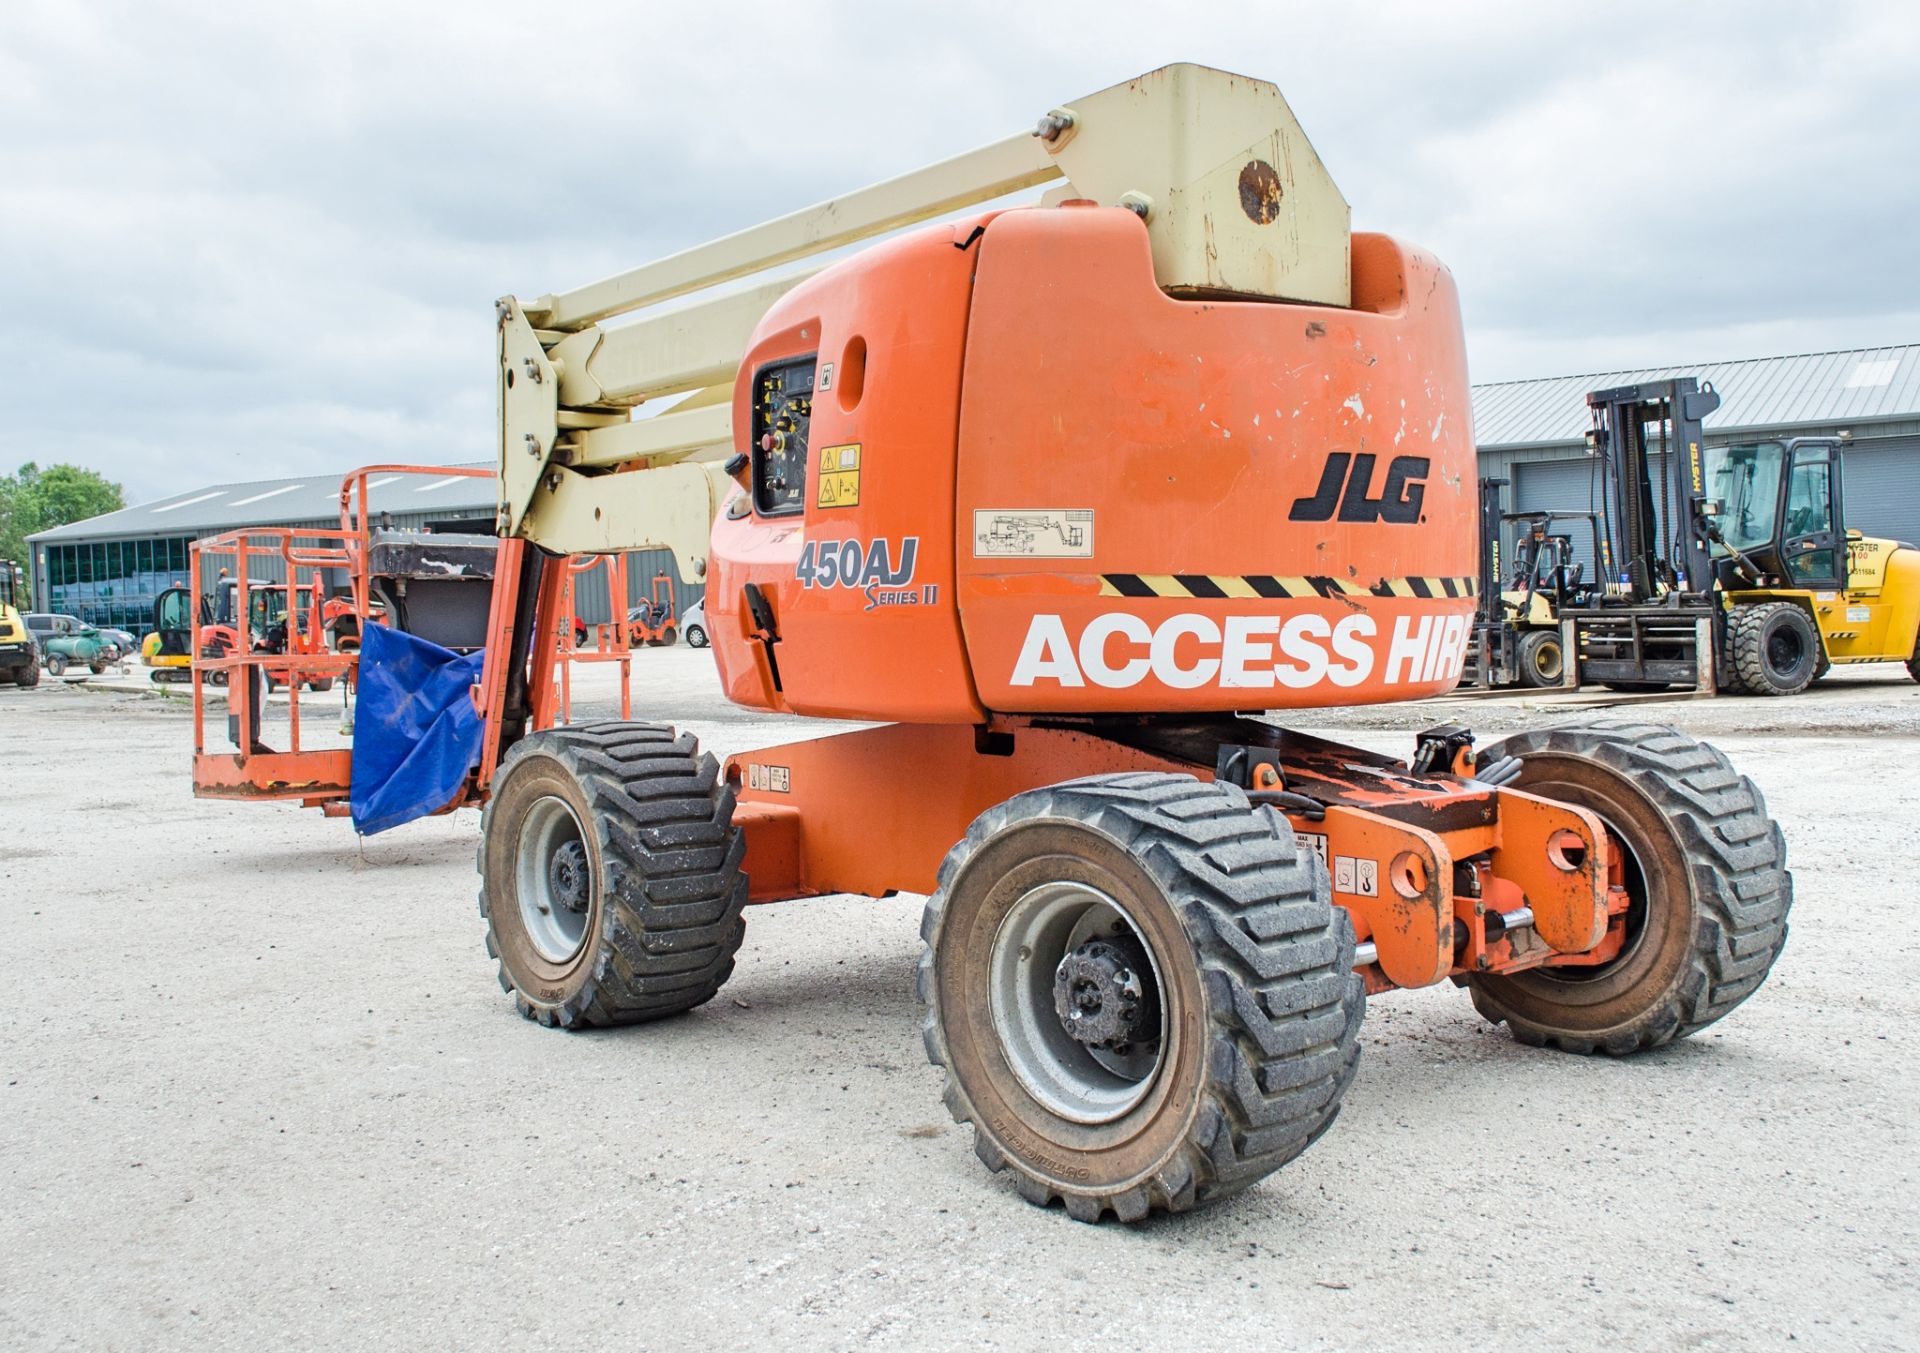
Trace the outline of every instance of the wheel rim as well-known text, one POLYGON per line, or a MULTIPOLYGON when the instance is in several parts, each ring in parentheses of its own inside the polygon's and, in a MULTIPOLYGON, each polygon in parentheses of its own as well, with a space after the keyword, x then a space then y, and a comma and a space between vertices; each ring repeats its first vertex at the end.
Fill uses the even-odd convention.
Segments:
POLYGON ((1562 667, 1560 646, 1556 643, 1550 642, 1536 646, 1534 667, 1537 675, 1544 681, 1549 682, 1557 680, 1561 676, 1562 667))
POLYGON ((988 998, 992 1020, 1006 1062, 1025 1090, 1052 1113, 1073 1122, 1099 1125, 1123 1117, 1146 1097, 1165 1059, 1167 1016, 1158 961, 1138 925, 1111 895, 1083 883, 1062 881, 1033 887, 1012 905, 996 932, 989 960, 988 998))
POLYGON ((1791 675, 1798 669, 1806 653, 1802 635, 1792 626, 1784 624, 1775 628, 1766 640, 1766 658, 1771 671, 1782 676, 1791 675))
POLYGON ((565 800, 549 795, 534 801, 523 820, 516 851, 516 890, 523 927, 537 952, 550 963, 565 964, 584 948, 592 899, 591 860, 577 815, 565 800))

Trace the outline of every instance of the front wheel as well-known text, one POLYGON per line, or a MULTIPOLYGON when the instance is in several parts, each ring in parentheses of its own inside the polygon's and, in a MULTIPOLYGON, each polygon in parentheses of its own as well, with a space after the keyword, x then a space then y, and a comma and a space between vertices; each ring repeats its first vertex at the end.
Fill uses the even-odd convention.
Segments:
POLYGON ((734 792, 693 738, 661 725, 616 722, 551 729, 522 738, 502 761, 482 823, 480 909, 488 924, 487 948, 499 964, 499 979, 525 1017, 549 1026, 576 1028, 641 1022, 687 1011, 712 998, 731 973, 743 933, 745 835, 733 823, 734 792))
POLYGON ((1564 652, 1560 632, 1553 630, 1535 630, 1526 633, 1521 639, 1517 651, 1517 664, 1521 681, 1526 686, 1536 688, 1556 687, 1562 684, 1564 673, 1564 652))
POLYGON ((1789 601, 1739 605, 1727 614, 1723 685, 1732 692, 1766 696, 1792 695, 1803 691, 1815 678, 1818 666, 1825 656, 1820 636, 1806 610, 1789 601))
POLYGON ((68 665, 68 660, 66 656, 57 652, 47 654, 44 661, 45 669, 49 675, 58 678, 63 677, 68 665))
POLYGON ((1522 763, 1514 788, 1596 812, 1607 829, 1614 881, 1628 893, 1623 948, 1602 966, 1541 968, 1506 976, 1469 976, 1474 1007, 1490 1022, 1505 1022, 1518 1041, 1581 1053, 1627 1054, 1690 1035, 1724 1016, 1761 986, 1785 943, 1793 890, 1782 837, 1756 785, 1735 771, 1722 752, 1663 725, 1618 723, 1563 727, 1519 734, 1481 753, 1488 761, 1514 755, 1522 763))
MULTIPOLYGON (((708 644, 708 638, 703 628, 697 625, 692 625, 686 631, 686 640, 690 647, 697 648, 705 648, 708 644)), ((1920 658, 1916 658, 1916 662, 1920 662, 1920 658)))
POLYGON ((1285 817, 1249 804, 1242 789, 1171 773, 1095 776, 1021 794, 981 815, 944 861, 923 922, 917 992, 928 1007, 923 1032, 930 1060, 946 1072, 945 1104, 956 1121, 974 1126, 976 1154, 991 1171, 1011 1170, 1024 1199, 1043 1206, 1058 1198, 1075 1219, 1139 1221, 1155 1208, 1175 1212, 1242 1190, 1298 1155, 1332 1124, 1357 1063, 1365 986, 1353 970, 1353 933, 1346 911, 1332 907, 1327 870, 1314 853, 1299 850, 1285 817))

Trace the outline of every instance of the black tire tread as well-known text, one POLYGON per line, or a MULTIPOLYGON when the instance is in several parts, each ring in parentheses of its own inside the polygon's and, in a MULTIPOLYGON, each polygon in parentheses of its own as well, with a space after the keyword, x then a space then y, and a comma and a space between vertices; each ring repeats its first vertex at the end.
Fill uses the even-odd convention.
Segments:
POLYGON ((1024 793, 982 814, 944 860, 924 915, 917 989, 926 1009, 922 1032, 929 1060, 947 1073, 944 1100, 956 1123, 975 1124, 975 1152, 994 1173, 1011 1168, 1022 1197, 1043 1207, 1058 1199, 1077 1220, 1096 1221, 1110 1212, 1124 1221, 1138 1221, 1154 1210, 1177 1212, 1238 1192, 1299 1155, 1333 1123, 1357 1066, 1366 988, 1353 969, 1354 937, 1346 910, 1333 906, 1327 869, 1313 852, 1298 850, 1290 823, 1271 808, 1253 808, 1240 788, 1166 773, 1139 772, 1090 777, 1024 793), (1200 960, 1210 1031, 1201 1105, 1183 1144, 1149 1181, 1114 1192, 1078 1192, 1033 1175, 999 1149, 975 1122, 975 1110, 950 1068, 934 978, 934 956, 951 887, 970 859, 1008 824, 1036 817, 1081 821, 1127 849, 1178 909, 1200 960))
POLYGON ((1817 627, 1808 621, 1816 656, 1812 671, 1807 680, 1797 685, 1777 682, 1768 671, 1765 660, 1764 630, 1768 621, 1780 612, 1791 611, 1805 618, 1805 612, 1792 602, 1768 602, 1734 606, 1727 614, 1725 629, 1726 638, 1721 660, 1721 689, 1727 693, 1767 696, 1783 696, 1800 693, 1822 674, 1820 663, 1825 660, 1824 646, 1817 627))
POLYGON ((1565 652, 1561 654, 1562 677, 1549 682, 1539 676, 1536 665, 1536 655, 1541 648, 1551 646, 1557 649, 1561 647, 1561 634, 1554 630, 1534 630, 1526 633, 1521 637, 1516 654, 1516 662, 1522 685, 1537 689, 1550 689, 1559 685, 1564 678, 1565 652))
MULTIPOLYGON (((746 837, 732 822, 736 791, 721 779, 715 758, 700 753, 696 738, 660 724, 610 722, 555 728, 521 739, 501 762, 499 777, 530 756, 548 755, 566 766, 588 795, 602 860, 602 919, 590 978, 578 992, 555 1006, 533 1002, 516 989, 503 963, 498 976, 524 1016, 554 1028, 604 1027, 642 1022, 682 1013, 712 999, 731 974, 743 936, 748 880, 742 868, 746 837)), ((498 961, 485 884, 478 895, 481 914, 489 919, 488 953, 498 961)), ((483 817, 483 842, 492 822, 494 803, 490 800, 483 817)))
POLYGON ((1531 1022, 1510 1010, 1495 991, 1471 976, 1467 985, 1476 1010, 1491 1023, 1505 1023, 1518 1042, 1576 1053, 1632 1054, 1695 1033, 1725 1016, 1761 986, 1786 943, 1793 892, 1783 835, 1767 811, 1762 792, 1717 749, 1664 724, 1598 720, 1515 734, 1482 755, 1491 758, 1554 751, 1587 756, 1630 778, 1674 828, 1687 860, 1700 906, 1694 942, 1679 981, 1666 999, 1629 1027, 1601 1038, 1573 1035, 1531 1022))

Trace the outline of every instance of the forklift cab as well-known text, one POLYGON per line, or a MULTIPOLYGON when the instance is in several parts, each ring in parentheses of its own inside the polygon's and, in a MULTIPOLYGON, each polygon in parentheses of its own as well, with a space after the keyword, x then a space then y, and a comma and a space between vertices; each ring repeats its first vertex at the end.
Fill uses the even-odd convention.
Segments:
POLYGON ((1715 521, 1721 539, 1712 543, 1714 566, 1722 587, 1733 591, 1760 583, 1741 567, 1742 558, 1766 577, 1779 578, 1786 586, 1819 590, 1842 590, 1847 584, 1847 538, 1843 518, 1841 443, 1833 438, 1793 438, 1710 448, 1706 452, 1706 494, 1720 506, 1715 521))
POLYGON ((1596 560, 1603 558, 1596 514, 1561 511, 1538 511, 1503 514, 1504 521, 1521 523, 1523 527, 1514 545, 1514 572, 1504 589, 1531 595, 1538 594, 1551 598, 1556 608, 1581 602, 1598 588, 1598 583, 1585 577, 1585 563, 1577 559, 1572 532, 1553 530, 1556 525, 1585 522, 1596 560))

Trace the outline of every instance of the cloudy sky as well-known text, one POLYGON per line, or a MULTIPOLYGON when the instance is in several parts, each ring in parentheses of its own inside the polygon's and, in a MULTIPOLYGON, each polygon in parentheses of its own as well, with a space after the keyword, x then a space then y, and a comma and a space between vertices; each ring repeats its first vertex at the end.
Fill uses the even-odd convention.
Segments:
POLYGON ((1279 83, 1365 228, 1400 234, 1441 254, 1462 284, 1474 378, 1486 380, 1920 340, 1920 8, 1907 3, 1553 4, 996 4, 462 3, 191 4, 10 0, 0 6, 0 271, 12 309, 0 337, 0 466, 66 460, 101 468, 141 500, 212 480, 328 472, 383 459, 474 460, 490 455, 492 298, 565 288, 1024 128, 1045 108, 1175 59, 1218 65, 1279 83))

